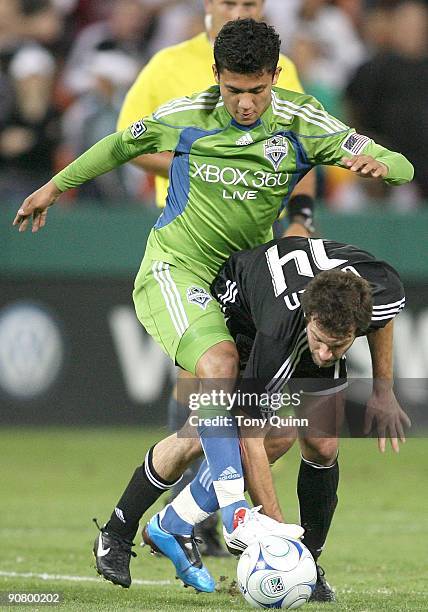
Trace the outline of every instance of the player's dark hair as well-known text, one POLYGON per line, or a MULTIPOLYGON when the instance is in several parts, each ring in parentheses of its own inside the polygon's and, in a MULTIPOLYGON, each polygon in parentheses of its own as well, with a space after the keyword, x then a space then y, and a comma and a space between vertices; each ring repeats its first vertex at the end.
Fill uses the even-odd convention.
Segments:
POLYGON ((315 319, 320 328, 327 333, 335 337, 343 337, 355 332, 357 336, 364 334, 370 325, 373 305, 373 299, 370 284, 364 279, 350 272, 345 272, 338 270, 331 270, 322 272, 309 282, 306 289, 301 298, 301 303, 306 319, 315 319))
POLYGON ((214 55, 216 67, 219 73, 226 69, 231 72, 242 74, 257 74, 266 71, 273 74, 279 61, 280 39, 274 28, 263 22, 258 22, 252 19, 248 18, 228 22, 222 28, 216 38, 214 45, 214 55))

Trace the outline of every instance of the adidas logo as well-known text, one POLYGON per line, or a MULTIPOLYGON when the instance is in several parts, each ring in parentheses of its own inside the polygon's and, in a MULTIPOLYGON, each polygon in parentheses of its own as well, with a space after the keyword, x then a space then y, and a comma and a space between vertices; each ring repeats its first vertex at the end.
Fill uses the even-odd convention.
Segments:
POLYGON ((120 508, 116 507, 115 508, 115 513, 117 517, 118 517, 121 522, 126 523, 126 521, 123 512, 120 508))
POLYGON ((241 477, 239 473, 231 466, 229 466, 221 473, 218 479, 219 481, 236 479, 241 477))
POLYGON ((251 136, 251 134, 247 133, 246 133, 236 141, 236 145, 241 146, 249 145, 250 144, 254 142, 251 136))

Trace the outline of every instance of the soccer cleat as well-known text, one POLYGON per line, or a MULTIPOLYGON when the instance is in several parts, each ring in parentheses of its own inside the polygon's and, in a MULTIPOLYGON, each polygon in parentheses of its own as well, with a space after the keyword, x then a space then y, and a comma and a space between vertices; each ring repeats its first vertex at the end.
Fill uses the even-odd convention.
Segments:
POLYGON ((132 551, 133 543, 120 537, 118 535, 107 532, 104 525, 101 529, 96 522, 100 532, 94 543, 93 552, 96 562, 96 571, 107 580, 124 588, 129 588, 131 584, 131 578, 129 566, 131 556, 136 557, 136 553, 132 551))
POLYGON ((234 512, 233 531, 229 534, 223 526, 223 533, 227 548, 233 555, 239 555, 251 544, 259 541, 267 535, 277 535, 294 539, 298 539, 302 537, 304 530, 300 525, 281 523, 265 515, 260 514, 261 506, 253 508, 239 508, 234 512))
POLYGON ((196 537, 200 540, 199 547, 198 546, 201 556, 223 557, 228 557, 229 555, 227 551, 223 548, 218 530, 218 517, 216 512, 202 522, 195 526, 194 531, 196 537))
POLYGON ((147 524, 142 532, 144 543, 150 546, 154 552, 160 552, 170 559, 175 566, 177 577, 183 581, 185 587, 190 586, 201 592, 213 592, 215 589, 215 581, 202 562, 195 538, 192 536, 187 536, 175 535, 167 532, 161 527, 158 514, 155 514, 147 524))
POLYGON ((323 568, 317 564, 317 580, 313 591, 311 596, 309 600, 311 602, 332 602, 336 601, 336 599, 334 591, 325 578, 325 572, 323 568))

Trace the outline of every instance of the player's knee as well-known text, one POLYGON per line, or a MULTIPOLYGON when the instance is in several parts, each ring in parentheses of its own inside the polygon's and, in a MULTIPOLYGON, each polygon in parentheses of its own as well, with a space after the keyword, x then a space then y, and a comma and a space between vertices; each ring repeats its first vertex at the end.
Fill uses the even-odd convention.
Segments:
POLYGON ((293 428, 290 428, 290 432, 285 436, 267 436, 264 441, 265 448, 268 459, 271 465, 277 461, 281 457, 291 448, 294 443, 296 439, 296 431, 293 432, 293 428))
POLYGON ((223 341, 212 347, 202 356, 198 362, 196 371, 199 378, 208 379, 216 379, 235 380, 239 371, 239 358, 236 346, 233 342, 223 341))
POLYGON ((328 466, 333 464, 337 457, 338 449, 338 442, 337 438, 315 438, 317 439, 312 439, 301 444, 302 448, 302 454, 305 459, 323 466, 328 466))

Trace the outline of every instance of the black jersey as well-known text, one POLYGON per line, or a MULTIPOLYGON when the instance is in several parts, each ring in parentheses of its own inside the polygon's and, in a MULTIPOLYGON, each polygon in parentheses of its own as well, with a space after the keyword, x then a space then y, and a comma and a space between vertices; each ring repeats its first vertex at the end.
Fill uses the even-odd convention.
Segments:
POLYGON ((271 241, 259 247, 233 254, 223 266, 212 285, 212 293, 222 305, 231 332, 236 342, 245 366, 244 377, 266 379, 268 391, 277 391, 292 378, 312 378, 312 383, 308 391, 325 392, 342 387, 346 373, 344 358, 329 368, 319 368, 312 360, 308 346, 305 322, 299 298, 309 281, 324 270, 337 269, 356 274, 366 279, 372 287, 374 303, 371 325, 368 332, 383 327, 398 314, 405 304, 404 290, 397 272, 389 265, 357 247, 328 240, 294 237, 288 237, 271 241))

